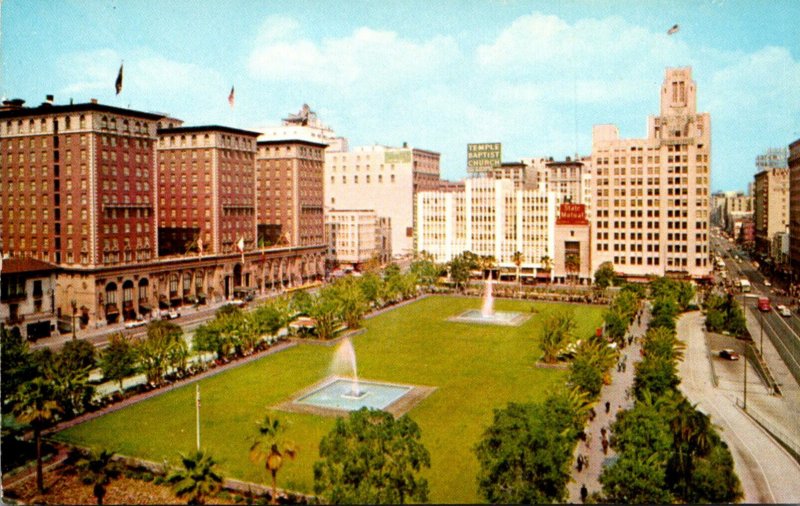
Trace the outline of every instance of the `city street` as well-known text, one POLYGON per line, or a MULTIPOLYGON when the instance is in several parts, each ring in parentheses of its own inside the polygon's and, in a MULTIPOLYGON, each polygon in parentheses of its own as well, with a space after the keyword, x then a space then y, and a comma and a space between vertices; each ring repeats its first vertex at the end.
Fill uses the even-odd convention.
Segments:
POLYGON ((686 343, 685 359, 679 364, 680 388, 691 402, 697 404, 699 409, 710 416, 713 423, 719 428, 721 437, 729 446, 734 459, 736 471, 741 481, 744 494, 743 501, 749 503, 800 503, 800 464, 781 446, 735 404, 737 394, 726 388, 716 388, 711 380, 713 374, 703 334, 703 315, 697 311, 682 316, 677 325, 678 337, 686 343))

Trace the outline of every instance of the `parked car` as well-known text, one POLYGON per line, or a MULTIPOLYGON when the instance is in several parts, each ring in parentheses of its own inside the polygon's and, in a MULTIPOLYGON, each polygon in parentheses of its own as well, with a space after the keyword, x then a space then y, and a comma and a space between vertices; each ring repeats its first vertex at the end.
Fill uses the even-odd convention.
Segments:
POLYGON ((145 326, 147 322, 143 320, 133 320, 125 323, 124 326, 127 329, 137 328, 138 327, 145 326))
POLYGON ((764 284, 765 287, 771 287, 772 285, 770 281, 765 279, 763 284, 764 284))
POLYGON ((166 311, 161 313, 160 318, 166 320, 176 319, 180 317, 180 313, 178 311, 172 310, 170 311, 166 311))
POLYGON ((724 349, 719 352, 719 354, 720 358, 733 361, 738 360, 739 360, 739 353, 731 349, 724 349))
POLYGON ((791 317, 792 315, 791 310, 787 307, 784 305, 777 305, 777 310, 780 315, 784 317, 791 317))

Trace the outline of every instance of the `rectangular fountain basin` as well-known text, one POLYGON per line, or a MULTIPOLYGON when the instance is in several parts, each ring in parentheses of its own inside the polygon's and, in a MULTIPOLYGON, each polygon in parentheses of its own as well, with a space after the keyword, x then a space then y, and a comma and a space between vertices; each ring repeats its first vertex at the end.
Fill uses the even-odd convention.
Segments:
POLYGON ((294 401, 296 403, 346 411, 353 411, 365 407, 375 409, 384 409, 408 393, 413 387, 406 386, 368 381, 358 381, 359 392, 353 393, 354 380, 344 378, 337 378, 332 381, 294 401))

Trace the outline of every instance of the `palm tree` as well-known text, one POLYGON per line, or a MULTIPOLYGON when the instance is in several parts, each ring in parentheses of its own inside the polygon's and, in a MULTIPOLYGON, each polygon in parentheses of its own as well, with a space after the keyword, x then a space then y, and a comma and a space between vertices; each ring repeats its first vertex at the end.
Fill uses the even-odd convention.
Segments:
POLYGON ((574 253, 568 253, 565 258, 565 270, 567 274, 570 278, 574 276, 579 271, 580 267, 580 263, 579 256, 574 253))
POLYGON ((106 488, 112 480, 118 477, 121 473, 119 466, 112 459, 114 453, 107 450, 103 450, 99 452, 93 450, 86 456, 77 461, 76 466, 81 473, 81 477, 83 484, 93 484, 93 494, 97 500, 97 505, 102 505, 104 496, 106 495, 106 488))
POLYGON ((40 493, 44 492, 42 470, 41 431, 55 421, 56 417, 62 410, 55 398, 55 394, 52 384, 41 376, 21 385, 16 396, 14 410, 17 420, 30 425, 34 433, 36 449, 36 473, 37 487, 40 493))
POLYGON ((549 275, 552 265, 552 260, 549 256, 545 255, 540 259, 541 270, 547 271, 549 275))
POLYGON ((167 479, 172 484, 177 497, 182 498, 188 497, 188 504, 204 504, 206 497, 220 491, 223 478, 215 469, 216 463, 213 457, 199 449, 188 456, 181 454, 183 469, 179 469, 172 472, 167 479))
POLYGON ((277 474, 284 462, 284 456, 294 459, 296 452, 296 448, 293 442, 283 439, 282 435, 286 428, 277 418, 273 419, 266 415, 263 421, 258 424, 258 435, 253 440, 250 450, 250 460, 256 463, 264 462, 266 470, 272 475, 272 503, 277 504, 277 474))
POLYGON ((516 275, 518 286, 518 290, 521 289, 521 283, 520 272, 521 266, 524 261, 524 256, 520 251, 515 251, 512 256, 512 260, 516 267, 516 275))

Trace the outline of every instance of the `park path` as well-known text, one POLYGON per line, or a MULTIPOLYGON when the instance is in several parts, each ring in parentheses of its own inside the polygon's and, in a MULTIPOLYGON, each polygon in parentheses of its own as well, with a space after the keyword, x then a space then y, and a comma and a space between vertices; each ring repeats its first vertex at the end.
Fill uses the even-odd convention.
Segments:
POLYGON ((589 494, 602 492, 599 478, 605 461, 614 457, 616 452, 610 446, 604 454, 601 442, 601 429, 605 427, 609 440, 611 436, 610 426, 616 419, 617 411, 630 409, 634 404, 633 389, 635 365, 641 358, 641 337, 645 334, 650 318, 650 305, 646 302, 641 311, 641 319, 634 320, 628 331, 634 335, 634 342, 621 350, 619 360, 625 360, 626 366, 624 371, 619 371, 616 365, 611 369, 611 384, 602 386, 599 399, 594 407, 596 414, 593 420, 589 420, 584 430, 587 436, 586 442, 579 440, 572 457, 572 477, 568 485, 569 503, 581 503, 581 487, 585 485, 589 494), (588 464, 579 472, 576 464, 579 454, 588 457, 588 464), (606 413, 605 405, 607 401, 611 409, 606 413))

